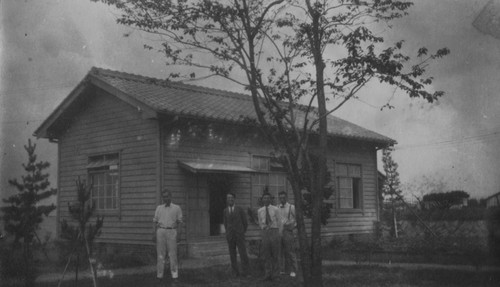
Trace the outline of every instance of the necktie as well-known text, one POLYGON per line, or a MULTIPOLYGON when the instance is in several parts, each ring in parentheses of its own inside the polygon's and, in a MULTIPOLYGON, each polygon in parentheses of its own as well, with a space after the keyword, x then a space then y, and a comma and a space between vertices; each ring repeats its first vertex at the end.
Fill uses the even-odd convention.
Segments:
POLYGON ((266 206, 266 225, 270 225, 271 221, 270 215, 269 213, 268 206, 266 206))

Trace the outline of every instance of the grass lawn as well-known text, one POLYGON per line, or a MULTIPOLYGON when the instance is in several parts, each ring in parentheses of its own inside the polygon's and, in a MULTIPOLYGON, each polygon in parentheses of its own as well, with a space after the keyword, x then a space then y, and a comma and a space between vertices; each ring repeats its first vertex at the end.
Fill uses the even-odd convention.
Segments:
MULTIPOLYGON (((324 280, 325 286, 438 286, 500 286, 500 273, 488 271, 469 272, 450 270, 425 269, 419 270, 409 270, 398 268, 389 268, 373 266, 363 266, 345 266, 325 267, 324 280)), ((301 286, 299 279, 282 276, 272 282, 259 282, 260 276, 255 274, 249 278, 235 278, 231 276, 227 266, 214 266, 206 268, 193 270, 185 270, 180 272, 181 278, 175 286, 219 286, 223 287, 244 286, 269 286, 278 287, 301 286)), ((122 286, 126 287, 153 286, 172 286, 171 279, 166 279, 162 282, 157 281, 153 272, 148 274, 116 276, 112 278, 99 278, 98 286, 122 286)), ((79 282, 78 286, 93 286, 91 281, 87 280, 79 282)), ((57 282, 41 284, 35 286, 57 286, 57 282)), ((61 286, 74 286, 74 281, 67 281, 61 286)))

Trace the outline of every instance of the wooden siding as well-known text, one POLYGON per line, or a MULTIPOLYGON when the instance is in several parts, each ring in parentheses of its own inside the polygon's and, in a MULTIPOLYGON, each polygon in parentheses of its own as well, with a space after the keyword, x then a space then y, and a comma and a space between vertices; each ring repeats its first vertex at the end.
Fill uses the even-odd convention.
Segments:
MULTIPOLYGON (((194 196, 201 197, 208 201, 208 190, 206 182, 207 175, 193 174, 181 169, 177 161, 189 161, 221 163, 251 167, 251 155, 270 155, 270 146, 258 140, 247 140, 235 141, 225 140, 223 135, 217 140, 206 138, 183 136, 172 144, 172 134, 175 134, 177 122, 163 128, 164 140, 164 174, 163 185, 174 190, 174 200, 182 206, 185 215, 187 224, 189 224, 190 210, 192 206, 188 205, 187 201, 194 196)), ((327 236, 345 234, 373 232, 373 221, 377 220, 376 185, 377 177, 376 154, 375 147, 353 141, 337 141, 330 145, 328 159, 329 170, 333 175, 336 162, 362 165, 362 208, 358 210, 342 210, 337 208, 336 194, 328 201, 333 204, 334 208, 326 226, 323 227, 323 233, 327 236)), ((236 204, 246 209, 251 206, 252 179, 250 174, 243 173, 230 176, 231 190, 236 193, 236 204)), ((260 233, 257 225, 250 223, 247 235, 247 239, 259 238, 260 233)), ((196 240, 198 235, 187 238, 191 235, 184 230, 183 240, 196 240)), ((203 211, 206 217, 210 216, 207 201, 203 211)), ((335 186, 336 182, 334 175, 330 184, 335 186)), ((310 228, 310 220, 306 220, 307 227, 310 228)), ((228 130, 235 129, 229 126, 228 130)))
POLYGON ((119 212, 112 214, 105 214, 104 224, 99 241, 105 242, 143 244, 151 242, 152 228, 152 220, 157 203, 158 129, 157 121, 142 118, 140 112, 135 108, 99 89, 89 101, 74 118, 69 128, 61 137, 59 141, 59 219, 69 219, 67 204, 76 200, 75 180, 79 177, 87 180, 87 163, 89 155, 120 152, 120 165, 119 212))
MULTIPOLYGON (((210 163, 211 162, 237 165, 249 167, 251 154, 249 148, 244 146, 232 144, 221 144, 217 141, 203 140, 196 138, 182 138, 178 143, 171 143, 171 136, 175 129, 175 122, 173 125, 165 126, 163 131, 164 137, 164 153, 163 167, 164 171, 163 186, 172 190, 173 194, 173 201, 181 206, 185 219, 186 224, 196 224, 196 226, 188 227, 184 226, 183 230, 180 232, 181 240, 196 240, 201 237, 208 237, 210 234, 190 236, 195 230, 199 231, 200 228, 208 228, 204 225, 209 224, 209 193, 207 179, 211 174, 193 174, 180 168, 178 162, 181 161, 190 162, 194 161, 210 163), (200 218, 201 222, 195 222, 193 217, 200 218), (188 206, 187 200, 191 201, 188 206), (189 233, 185 232, 189 229, 189 233)), ((250 200, 250 196, 249 192, 251 183, 249 174, 237 174, 233 175, 229 175, 230 181, 230 190, 236 194, 236 204, 246 208, 250 200)))
MULTIPOLYGON (((100 90, 75 117, 70 127, 59 139, 59 183, 58 210, 60 219, 69 219, 67 204, 76 200, 75 181, 77 177, 87 179, 87 164, 89 155, 120 152, 120 209, 118 214, 106 215, 100 241, 116 243, 151 244, 152 218, 156 207, 159 202, 159 189, 165 187, 173 191, 173 202, 180 205, 183 211, 186 224, 179 231, 181 240, 190 242, 207 238, 209 234, 201 235, 209 222, 209 193, 208 180, 214 175, 208 174, 194 174, 180 168, 178 161, 195 161, 209 163, 219 163, 250 167, 253 155, 269 155, 271 148, 257 137, 252 137, 251 133, 234 135, 240 127, 229 125, 219 128, 222 134, 219 138, 216 131, 211 137, 187 136, 175 138, 175 132, 184 124, 182 120, 166 121, 160 129, 156 120, 144 119, 137 109, 100 90), (202 218, 200 222, 193 223, 193 218, 202 218), (161 168, 157 163, 161 159, 161 168), (159 150, 160 143, 163 149, 159 150)), ((333 205, 332 214, 323 230, 324 235, 334 235, 372 232, 374 222, 377 218, 377 180, 376 153, 374 147, 355 141, 334 141, 329 148, 328 161, 329 171, 333 174, 331 184, 337 189, 335 175, 335 163, 357 164, 361 166, 362 174, 362 208, 355 210, 343 210, 337 208, 336 193, 328 201, 333 205)), ((227 175, 230 190, 236 193, 236 204, 246 209, 251 206, 252 176, 246 173, 227 175)), ((258 238, 260 233, 257 225, 251 223, 247 235, 248 239, 258 238)), ((293 196, 289 190, 289 196, 293 203, 293 196)), ((306 220, 306 224, 310 228, 310 220, 306 220)), ((208 125, 204 122, 198 122, 199 125, 208 125)))

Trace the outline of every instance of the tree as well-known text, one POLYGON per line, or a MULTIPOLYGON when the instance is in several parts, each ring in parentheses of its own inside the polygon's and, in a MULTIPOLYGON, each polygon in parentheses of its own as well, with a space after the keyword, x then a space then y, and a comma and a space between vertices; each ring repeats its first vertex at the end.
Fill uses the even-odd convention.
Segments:
POLYGON ((383 155, 382 159, 383 163, 383 168, 386 174, 386 178, 383 185, 382 190, 384 197, 389 199, 391 203, 392 217, 392 232, 397 239, 398 235, 398 231, 396 213, 396 204, 401 198, 402 191, 400 185, 399 173, 397 170, 399 165, 393 160, 392 156, 393 148, 387 148, 383 150, 383 155))
POLYGON ((361 1, 357 0, 318 1, 278 0, 238 0, 230 1, 194 0, 99 0, 119 9, 122 13, 118 23, 133 27, 159 37, 160 47, 145 44, 146 49, 156 49, 165 55, 168 65, 185 65, 192 69, 186 73, 172 72, 168 79, 179 77, 195 79, 200 71, 207 73, 197 78, 219 76, 240 85, 251 93, 256 115, 255 119, 246 119, 257 125, 274 148, 273 156, 282 163, 287 172, 296 199, 297 225, 304 285, 322 286, 321 249, 321 217, 324 212, 323 199, 333 191, 324 187, 329 185, 326 158, 328 136, 327 117, 353 98, 372 80, 397 87, 413 98, 422 98, 430 102, 437 100, 444 92, 429 93, 426 89, 434 79, 423 77, 429 61, 447 55, 448 49, 442 49, 429 56, 426 47, 418 50, 419 62, 410 62, 411 58, 402 52, 403 40, 387 47, 383 44, 384 38, 373 32, 374 26, 404 16, 411 3, 404 1, 382 0, 361 1), (312 223, 310 237, 305 229, 304 218, 306 207, 310 207, 312 223), (310 201, 307 205, 301 200, 303 191, 309 194, 310 201), (327 109, 327 99, 332 105, 327 109))
POLYGON ((423 203, 427 202, 432 207, 440 209, 448 209, 454 205, 462 204, 464 199, 467 199, 471 196, 467 192, 460 190, 454 190, 454 191, 434 193, 427 194, 423 196, 423 203))
MULTIPOLYGON (((41 204, 42 201, 56 194, 56 189, 50 188, 49 174, 43 172, 50 166, 49 162, 43 161, 37 162, 36 148, 36 144, 32 144, 30 138, 24 148, 28 155, 28 162, 22 165, 26 173, 19 182, 17 179, 10 179, 9 184, 17 189, 17 193, 2 201, 8 205, 0 208, 4 214, 3 218, 5 225, 5 230, 14 236, 14 246, 18 246, 22 242, 24 267, 29 269, 34 267, 32 246, 35 239, 40 240, 37 235, 38 228, 44 217, 46 216, 56 208, 54 204, 46 205, 41 204)), ((33 282, 29 281, 35 279, 30 276, 25 278, 27 286, 33 282)))
POLYGON ((419 178, 415 178, 412 182, 405 183, 402 189, 407 193, 414 197, 418 202, 421 207, 423 204, 422 200, 424 195, 430 193, 435 193, 444 192, 448 188, 446 183, 442 177, 430 176, 426 175, 419 178))
POLYGON ((95 224, 93 225, 89 222, 95 210, 95 204, 91 204, 91 193, 92 187, 86 185, 86 183, 78 178, 76 181, 77 197, 77 201, 70 204, 68 202, 68 209, 72 219, 76 222, 76 226, 69 224, 65 219, 61 223, 61 237, 69 240, 72 245, 72 252, 69 256, 63 275, 65 274, 73 255, 76 255, 75 287, 77 285, 78 277, 78 271, 80 259, 80 254, 83 248, 83 253, 89 261, 89 265, 92 273, 94 286, 97 286, 97 281, 94 263, 91 259, 93 252, 92 248, 94 239, 100 235, 104 220, 103 216, 97 216, 95 224))

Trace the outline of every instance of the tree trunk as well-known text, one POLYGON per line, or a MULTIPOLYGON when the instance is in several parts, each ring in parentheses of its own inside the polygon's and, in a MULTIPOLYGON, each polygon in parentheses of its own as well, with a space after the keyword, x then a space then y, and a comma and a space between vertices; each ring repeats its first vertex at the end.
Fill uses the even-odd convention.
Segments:
MULTIPOLYGON (((322 251, 321 232, 323 200, 323 189, 325 185, 326 171, 327 138, 326 133, 326 118, 323 119, 323 115, 327 114, 324 99, 324 91, 322 94, 318 89, 318 105, 320 118, 319 150, 319 155, 315 159, 317 162, 317 173, 315 176, 311 198, 312 196, 312 220, 311 239, 312 271, 311 286, 323 286, 322 277, 322 251)), ((322 75, 317 81, 322 83, 322 75)))
POLYGON ((73 286, 77 286, 78 284, 78 276, 79 268, 79 264, 80 256, 79 251, 78 249, 76 258, 75 275, 75 285, 73 286))
POLYGON ((397 221, 395 208, 394 204, 394 200, 392 203, 392 207, 393 223, 393 230, 395 238, 398 238, 398 234, 397 221))
POLYGON ((87 257, 91 271, 93 281, 93 285, 94 287, 98 287, 97 281, 96 274, 94 267, 94 265, 91 259, 91 251, 86 237, 84 237, 87 257))
POLYGON ((317 98, 319 117, 319 155, 316 157, 318 169, 312 195, 313 206, 312 219, 312 229, 311 233, 312 243, 312 268, 313 272, 311 280, 311 286, 323 286, 322 275, 321 224, 322 205, 324 197, 323 190, 325 185, 327 162, 326 163, 327 147, 327 115, 325 95, 324 84, 324 69, 325 65, 322 58, 321 41, 319 34, 319 18, 314 17, 313 26, 314 53, 316 73, 316 80, 317 98))
MULTIPOLYGON (((310 280, 312 272, 311 267, 311 250, 308 239, 307 232, 305 225, 304 214, 303 210, 304 210, 302 198, 302 194, 300 186, 296 180, 291 180, 292 187, 294 194, 295 200, 296 214, 296 218, 298 238, 299 247, 300 263, 304 280, 304 286, 307 286, 306 282, 310 280)), ((293 178, 298 178, 296 174, 293 178)))
POLYGON ((325 65, 322 55, 322 48, 321 29, 320 24, 321 14, 310 1, 306 1, 308 12, 311 17, 311 26, 308 34, 308 38, 311 51, 314 58, 314 64, 315 70, 319 128, 319 145, 317 153, 314 156, 315 163, 310 167, 316 167, 311 170, 315 173, 311 176, 312 182, 311 198, 312 202, 312 218, 311 241, 311 270, 312 268, 311 278, 304 278, 304 286, 323 286, 322 274, 321 219, 323 200, 323 189, 325 185, 326 173, 327 137, 327 121, 326 116, 327 114, 326 105, 324 83, 324 71, 325 65))

